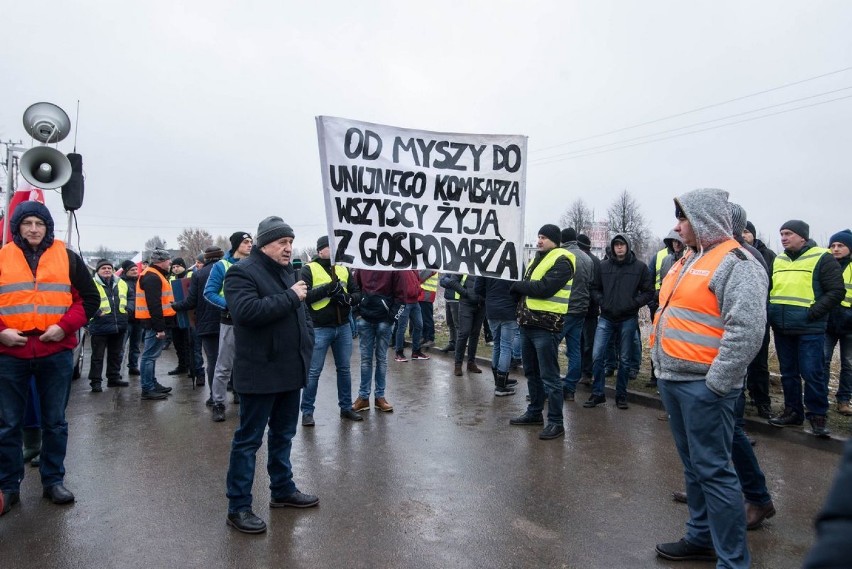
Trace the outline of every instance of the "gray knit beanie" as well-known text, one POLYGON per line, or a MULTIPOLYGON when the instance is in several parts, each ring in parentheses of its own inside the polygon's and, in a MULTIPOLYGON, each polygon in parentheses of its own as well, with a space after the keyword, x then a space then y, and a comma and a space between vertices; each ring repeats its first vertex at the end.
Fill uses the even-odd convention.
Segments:
POLYGON ((294 230, 278 216, 269 216, 260 222, 255 237, 255 243, 258 247, 262 247, 272 242, 285 237, 295 238, 294 230))

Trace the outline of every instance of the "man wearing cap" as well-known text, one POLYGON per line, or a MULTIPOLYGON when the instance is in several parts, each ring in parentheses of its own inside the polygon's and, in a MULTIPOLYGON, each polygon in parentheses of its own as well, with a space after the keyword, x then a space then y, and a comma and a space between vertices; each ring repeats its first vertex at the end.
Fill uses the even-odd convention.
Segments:
POLYGON ((519 324, 521 329, 522 355, 524 374, 528 381, 530 400, 525 414, 510 420, 511 425, 544 425, 542 413, 546 399, 548 407, 548 423, 539 434, 539 439, 548 440, 564 436, 563 417, 563 389, 558 360, 558 347, 569 305, 570 283, 574 273, 574 266, 571 260, 572 255, 558 246, 561 241, 561 231, 556 225, 546 224, 539 230, 536 255, 524 274, 524 279, 513 284, 510 290, 520 298, 519 324))
POLYGON ((321 236, 317 242, 317 256, 301 269, 301 278, 308 288, 306 301, 314 330, 315 339, 306 386, 302 394, 301 407, 303 426, 314 426, 314 406, 319 382, 328 349, 332 349, 336 368, 338 401, 341 417, 354 421, 362 421, 363 417, 352 409, 350 360, 352 352, 352 331, 349 321, 350 308, 360 303, 360 291, 348 268, 331 264, 331 253, 328 236, 321 236))
MULTIPOLYGON (((220 260, 214 264, 203 290, 203 297, 220 310, 219 349, 213 377, 212 394, 213 401, 212 410, 212 421, 220 422, 225 420, 225 402, 228 386, 231 379, 234 357, 234 348, 233 325, 224 292, 224 280, 228 270, 242 259, 248 257, 252 249, 253 244, 251 235, 246 232, 239 231, 230 235, 231 250, 220 260)), ((234 391, 234 403, 239 402, 238 391, 234 391)))
POLYGON ((122 351, 127 325, 128 284, 113 274, 114 266, 106 259, 99 259, 93 281, 100 295, 100 307, 88 325, 91 342, 91 356, 89 378, 92 392, 102 392, 102 380, 104 355, 106 351, 107 363, 106 375, 108 387, 126 387, 130 383, 122 380, 121 373, 122 351))
POLYGON ((751 564, 746 539, 746 513, 741 486, 731 462, 735 420, 735 405, 742 392, 745 368, 759 349, 766 317, 765 305, 766 271, 732 239, 732 224, 727 192, 717 189, 698 189, 675 198, 676 230, 688 250, 663 280, 651 336, 651 355, 658 377, 658 386, 678 454, 683 464, 689 515, 684 537, 677 542, 661 543, 656 546, 657 556, 676 561, 718 559, 717 567, 746 568, 751 564))
POLYGON ((1 516, 20 501, 20 483, 24 475, 22 448, 22 425, 29 395, 30 379, 34 376, 40 404, 42 440, 40 460, 40 473, 44 496, 56 504, 68 504, 76 499, 64 486, 64 462, 68 439, 68 426, 65 417, 74 366, 72 351, 77 343, 76 333, 96 312, 100 303, 98 292, 82 259, 54 236, 54 223, 49 211, 43 204, 29 200, 17 205, 10 220, 12 240, 0 250, 0 488, 1 516))
POLYGON ((216 367, 219 348, 220 318, 220 311, 217 307, 203 299, 203 292, 212 269, 219 260, 223 258, 224 253, 220 247, 216 246, 206 248, 203 256, 204 266, 194 272, 186 299, 177 303, 172 307, 178 312, 195 309, 196 313, 196 323, 195 328, 207 361, 206 373, 207 377, 207 383, 210 393, 207 402, 208 406, 213 406, 212 391, 214 372, 216 367))
POLYGON ((135 319, 135 306, 136 284, 138 280, 139 272, 138 267, 132 260, 124 260, 121 265, 122 272, 121 278, 127 286, 127 334, 126 332, 128 358, 127 363, 128 372, 130 376, 137 376, 141 375, 139 368, 139 360, 143 330, 140 323, 135 319))
POLYGON ((165 345, 168 329, 174 328, 176 321, 176 313, 172 307, 174 296, 168 278, 171 262, 170 252, 161 248, 157 248, 151 253, 149 266, 144 270, 137 281, 135 317, 143 326, 143 349, 140 361, 142 400, 165 400, 172 388, 161 385, 156 379, 156 361, 161 354, 165 345))
POLYGON ((776 257, 773 266, 769 298, 769 320, 773 330, 777 355, 779 360, 784 398, 784 410, 780 415, 770 419, 769 424, 778 427, 802 425, 805 417, 810 422, 813 434, 819 437, 830 436, 826 417, 828 410, 828 380, 824 372, 824 354, 825 336, 829 314, 844 299, 845 291, 841 268, 828 249, 817 247, 809 238, 809 225, 802 220, 790 220, 781 226, 780 235, 784 252, 776 257), (803 400, 802 380, 804 380, 804 405, 803 400))
POLYGON ((829 368, 837 343, 840 350, 840 370, 839 385, 836 395, 837 409, 840 414, 848 416, 852 415, 852 405, 850 401, 852 397, 852 262, 852 231, 845 229, 831 236, 829 243, 829 248, 833 256, 838 262, 840 266, 845 289, 844 299, 830 312, 825 339, 824 355, 825 359, 824 370, 826 381, 829 376, 829 368))
POLYGON ((305 386, 313 349, 313 329, 305 305, 307 287, 291 265, 294 231, 280 217, 270 216, 260 222, 256 235, 256 244, 247 258, 231 267, 225 279, 225 294, 233 321, 235 349, 234 388, 241 396, 240 423, 233 436, 227 480, 228 511, 227 524, 244 533, 263 533, 267 525, 252 512, 252 495, 257 451, 263 442, 263 434, 268 428, 268 455, 267 470, 270 482, 271 508, 288 507, 305 508, 318 505, 318 497, 301 493, 294 482, 290 458, 293 438, 297 429, 301 388, 305 386))
POLYGON ((605 402, 605 367, 606 351, 612 337, 618 338, 620 362, 618 369, 616 385, 616 406, 620 409, 627 409, 627 388, 638 327, 638 310, 654 299, 654 290, 650 272, 644 262, 637 259, 625 236, 619 234, 612 238, 610 245, 612 256, 601 262, 600 269, 593 283, 591 293, 601 307, 601 312, 594 340, 593 370, 594 380, 592 394, 583 406, 589 409, 605 402))

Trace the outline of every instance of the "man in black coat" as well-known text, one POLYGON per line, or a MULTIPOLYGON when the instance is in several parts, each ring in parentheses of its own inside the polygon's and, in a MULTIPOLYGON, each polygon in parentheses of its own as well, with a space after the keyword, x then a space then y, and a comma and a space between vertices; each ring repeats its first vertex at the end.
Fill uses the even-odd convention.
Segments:
POLYGON ((268 469, 271 494, 270 507, 311 507, 319 503, 318 497, 301 493, 294 484, 290 459, 292 440, 297 428, 301 390, 305 386, 313 348, 313 328, 304 303, 307 293, 307 283, 297 279, 291 261, 294 232, 280 217, 270 216, 260 222, 251 254, 227 272, 224 283, 225 298, 234 323, 235 357, 233 372, 234 389, 241 395, 240 424, 234 434, 227 477, 228 524, 243 533, 263 533, 267 525, 252 512, 252 487, 254 479, 256 455, 268 425, 268 469))

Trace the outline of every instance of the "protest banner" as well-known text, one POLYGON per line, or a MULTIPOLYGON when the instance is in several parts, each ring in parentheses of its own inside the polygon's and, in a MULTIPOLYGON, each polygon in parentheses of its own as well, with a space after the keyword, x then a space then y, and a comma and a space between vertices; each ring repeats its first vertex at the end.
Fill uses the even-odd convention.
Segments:
POLYGON ((522 260, 527 150, 527 137, 519 135, 491 135, 429 132, 332 117, 316 116, 328 231, 334 264, 378 270, 425 269, 519 280, 522 260))

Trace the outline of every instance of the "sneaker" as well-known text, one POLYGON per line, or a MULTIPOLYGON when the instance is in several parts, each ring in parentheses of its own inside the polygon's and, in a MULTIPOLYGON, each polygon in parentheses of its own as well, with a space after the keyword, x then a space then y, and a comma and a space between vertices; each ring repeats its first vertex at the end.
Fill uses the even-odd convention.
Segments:
POLYGON ((791 408, 786 408, 781 415, 769 419, 768 424, 778 427, 795 426, 799 426, 803 425, 803 418, 791 408))
POLYGON ((523 426, 530 425, 543 425, 544 423, 543 416, 540 414, 534 414, 526 411, 523 415, 510 419, 509 424, 512 425, 519 425, 523 426))
POLYGON ((627 401, 626 396, 617 396, 616 399, 616 407, 619 409, 625 410, 629 408, 627 401))
POLYGON ((809 420, 812 429, 812 433, 816 436, 822 438, 830 438, 830 431, 827 427, 827 418, 823 415, 813 415, 809 420))
POLYGON ((512 388, 507 385, 503 387, 495 387, 494 394, 499 397, 506 396, 510 396, 516 393, 515 389, 512 388))
POLYGON ((716 560, 716 555, 715 550, 711 547, 700 547, 691 544, 684 539, 679 540, 681 541, 676 542, 657 544, 655 548, 658 556, 669 560, 678 561, 687 561, 691 560, 698 561, 712 561, 716 560))
POLYGON ((592 408, 597 406, 606 402, 606 398, 605 395, 596 395, 592 394, 589 398, 583 405, 584 408, 592 408))
POLYGON ((217 422, 222 422, 226 420, 226 409, 224 403, 213 404, 212 411, 212 421, 217 422))
POLYGON ((412 353, 411 359, 414 360, 427 360, 431 357, 425 354, 421 351, 417 351, 412 353))
POLYGON ((379 410, 385 412, 391 412, 394 410, 393 406, 389 403, 385 397, 377 397, 374 401, 375 407, 379 410))
POLYGON ((309 414, 303 414, 301 423, 303 427, 311 427, 315 426, 315 422, 313 416, 314 415, 307 413, 309 414))
POLYGON ((362 398, 360 396, 352 403, 352 409, 357 412, 366 411, 370 410, 370 404, 368 399, 362 398))
POLYGON ((396 352, 395 358, 394 358, 396 362, 407 362, 409 359, 405 357, 404 352, 396 352))
POLYGON ((837 412, 845 416, 852 416, 852 404, 848 401, 837 401, 837 412))

